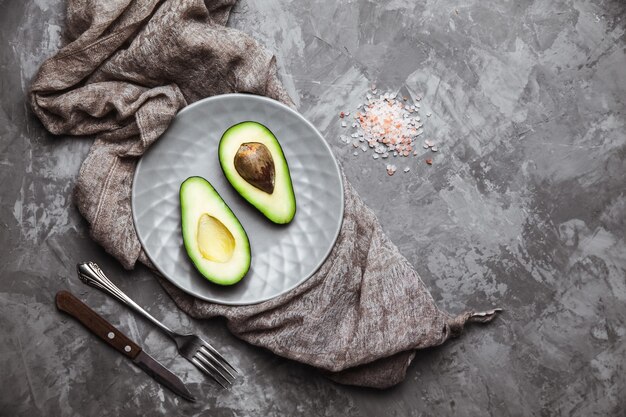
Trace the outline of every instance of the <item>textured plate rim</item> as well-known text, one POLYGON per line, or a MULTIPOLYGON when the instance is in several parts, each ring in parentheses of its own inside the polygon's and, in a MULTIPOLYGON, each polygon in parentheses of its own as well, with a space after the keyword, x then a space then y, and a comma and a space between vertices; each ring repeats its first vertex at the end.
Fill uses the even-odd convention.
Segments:
POLYGON ((217 304, 236 306, 253 305, 268 301, 284 294, 303 284, 315 274, 327 259, 335 245, 342 227, 345 208, 345 189, 343 179, 339 165, 331 148, 327 141, 314 125, 301 114, 293 109, 278 101, 267 97, 253 94, 235 93, 231 93, 208 97, 200 100, 189 105, 180 110, 175 117, 196 107, 201 106, 208 102, 214 101, 218 101, 225 98, 240 98, 267 103, 281 107, 288 112, 310 127, 327 150, 331 159, 341 186, 340 201, 340 209, 341 215, 334 234, 332 238, 332 243, 308 276, 304 277, 292 286, 286 288, 274 295, 250 302, 227 301, 204 296, 190 291, 177 283, 166 274, 158 265, 145 247, 145 243, 138 230, 137 224, 135 204, 136 186, 137 183, 136 178, 143 160, 143 154, 138 162, 133 175, 133 181, 131 189, 131 209, 134 228, 142 249, 148 258, 157 270, 167 281, 187 294, 200 299, 217 304))

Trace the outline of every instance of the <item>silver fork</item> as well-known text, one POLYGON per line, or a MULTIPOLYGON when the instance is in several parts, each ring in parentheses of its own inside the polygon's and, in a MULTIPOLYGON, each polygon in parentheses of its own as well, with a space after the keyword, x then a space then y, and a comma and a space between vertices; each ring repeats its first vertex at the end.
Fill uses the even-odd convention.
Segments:
POLYGON ((143 309, 109 280, 96 263, 92 262, 77 264, 78 277, 85 283, 99 289, 120 301, 143 316, 154 324, 172 339, 174 340, 181 355, 192 363, 203 372, 212 377, 224 388, 232 384, 235 379, 234 373, 239 373, 220 353, 207 342, 193 334, 180 334, 170 329, 143 309))

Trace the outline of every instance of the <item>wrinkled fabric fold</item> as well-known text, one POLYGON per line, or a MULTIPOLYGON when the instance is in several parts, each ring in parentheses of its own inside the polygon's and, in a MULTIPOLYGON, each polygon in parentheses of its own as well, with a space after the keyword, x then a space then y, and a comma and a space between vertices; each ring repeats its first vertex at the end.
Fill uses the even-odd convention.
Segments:
MULTIPOLYGON (((31 86, 30 101, 33 110, 50 132, 57 135, 94 135, 96 139, 81 168, 73 199, 89 223, 91 237, 130 270, 138 261, 152 267, 141 247, 134 228, 131 207, 132 180, 138 159, 164 132, 178 111, 188 104, 212 95, 236 92, 264 95, 292 107, 293 103, 277 77, 275 58, 250 36, 225 26, 234 1, 154 0, 69 0, 66 32, 70 42, 55 55, 43 63, 31 86)), ((345 213, 339 237, 330 255, 313 277, 288 293, 259 304, 247 306, 226 306, 206 302, 185 294, 161 277, 160 282, 182 310, 195 318, 226 317, 229 330, 248 343, 266 348, 281 356, 314 366, 339 383, 385 388, 402 381, 417 349, 435 346, 460 333, 465 323, 473 320, 471 312, 454 319, 439 309, 417 273, 383 232, 377 219, 344 177, 345 213)))

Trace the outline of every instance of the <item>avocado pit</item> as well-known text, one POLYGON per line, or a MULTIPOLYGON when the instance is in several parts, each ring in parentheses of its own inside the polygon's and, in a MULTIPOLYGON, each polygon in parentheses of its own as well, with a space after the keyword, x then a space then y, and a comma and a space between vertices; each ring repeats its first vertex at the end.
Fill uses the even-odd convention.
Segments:
POLYGON ((275 183, 275 168, 273 159, 271 154, 267 147, 263 144, 258 142, 247 142, 241 144, 234 158, 234 166, 236 170, 243 179, 255 187, 269 194, 273 194, 275 183))

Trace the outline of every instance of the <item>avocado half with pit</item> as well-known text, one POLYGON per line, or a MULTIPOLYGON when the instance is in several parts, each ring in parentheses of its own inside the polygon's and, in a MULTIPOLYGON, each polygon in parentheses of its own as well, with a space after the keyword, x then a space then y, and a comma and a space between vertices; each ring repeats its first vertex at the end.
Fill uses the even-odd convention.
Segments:
POLYGON ((231 285, 237 283, 245 276, 249 269, 251 260, 250 245, 246 232, 232 211, 208 181, 200 177, 190 177, 181 184, 180 191, 181 216, 183 241, 187 253, 197 270, 208 280, 219 285, 231 285))
POLYGON ((235 125, 226 130, 219 143, 219 158, 221 167, 226 177, 230 183, 241 196, 273 222, 279 224, 287 224, 294 218, 296 210, 296 202, 288 165, 281 147, 278 141, 272 132, 262 124, 251 121, 247 121, 235 125))

